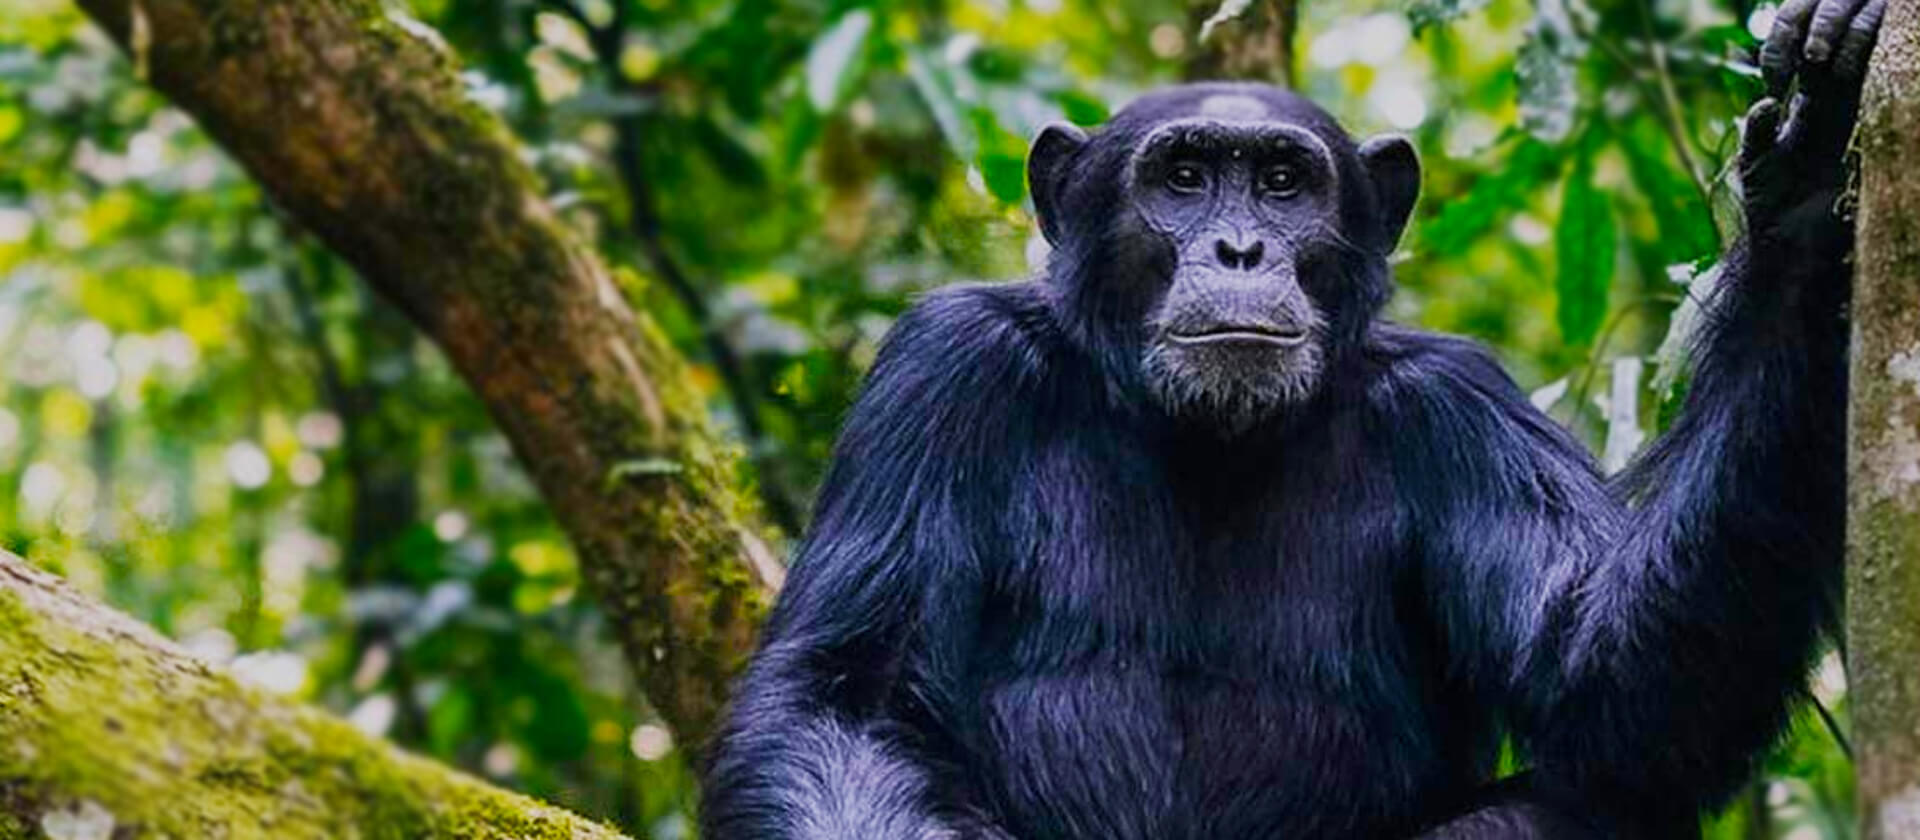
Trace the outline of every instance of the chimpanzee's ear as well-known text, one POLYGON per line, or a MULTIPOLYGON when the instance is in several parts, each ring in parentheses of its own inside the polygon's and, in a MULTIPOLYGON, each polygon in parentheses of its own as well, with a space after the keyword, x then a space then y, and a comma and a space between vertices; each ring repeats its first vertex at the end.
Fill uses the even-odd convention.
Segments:
POLYGON ((1027 163, 1028 182, 1040 228, 1047 241, 1057 247, 1061 224, 1059 202, 1065 174, 1072 159, 1088 143, 1088 136, 1083 130, 1071 124, 1056 122, 1044 126, 1032 143, 1027 163))
POLYGON ((1359 153, 1371 181, 1383 237, 1383 248, 1390 251, 1397 245, 1416 203, 1420 187, 1420 164, 1413 146, 1406 138, 1396 135, 1385 135, 1368 139, 1360 148, 1359 153))

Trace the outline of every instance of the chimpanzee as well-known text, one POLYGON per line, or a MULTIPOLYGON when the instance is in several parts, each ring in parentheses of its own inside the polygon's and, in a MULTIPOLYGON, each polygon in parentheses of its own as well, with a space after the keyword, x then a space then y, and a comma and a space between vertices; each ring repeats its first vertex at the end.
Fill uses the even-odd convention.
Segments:
POLYGON ((1109 838, 1694 837, 1698 809, 1725 800, 1783 725, 1822 632, 1833 619, 1842 536, 1844 383, 1850 225, 1836 211, 1863 70, 1886 0, 1789 0, 1761 57, 1773 94, 1748 113, 1741 164, 1747 234, 1722 260, 1725 281, 1695 351, 1683 414, 1639 462, 1612 482, 1565 431, 1531 405, 1488 353, 1470 342, 1383 322, 1391 253, 1415 205, 1420 169, 1410 144, 1394 137, 1358 143, 1313 103, 1270 87, 1213 82, 1143 96, 1094 134, 1051 126, 1034 141, 1028 171, 1041 231, 1054 247, 1041 280, 955 287, 927 296, 897 321, 846 424, 809 532, 709 759, 702 812, 710 840, 789 838, 1109 838), (1504 743, 1526 758, 1527 773, 1494 780, 1504 743))

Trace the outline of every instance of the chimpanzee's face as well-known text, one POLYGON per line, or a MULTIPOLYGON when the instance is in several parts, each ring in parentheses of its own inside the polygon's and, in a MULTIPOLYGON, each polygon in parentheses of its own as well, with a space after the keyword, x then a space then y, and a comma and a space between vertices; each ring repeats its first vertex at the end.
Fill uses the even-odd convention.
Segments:
POLYGON ((1354 319, 1369 320, 1385 292, 1384 257, 1398 237, 1418 188, 1418 165, 1407 142, 1393 137, 1359 146, 1314 105, 1277 89, 1243 85, 1201 85, 1154 94, 1126 108, 1092 140, 1073 129, 1050 129, 1037 140, 1030 164, 1037 207, 1050 240, 1099 235, 1098 278, 1075 277, 1085 295, 1124 299, 1124 305, 1100 304, 1139 322, 1123 328, 1136 336, 1142 378, 1154 399, 1172 414, 1202 420, 1233 434, 1313 397, 1340 342, 1355 340, 1354 319), (1074 215, 1104 217, 1104 225, 1075 225, 1074 215))
MULTIPOLYGON (((1338 236, 1339 186, 1330 152, 1310 131, 1286 123, 1258 118, 1236 120, 1205 116, 1168 121, 1141 141, 1128 173, 1126 195, 1140 218, 1143 235, 1159 238, 1172 255, 1171 271, 1157 305, 1148 315, 1143 363, 1148 383, 1165 406, 1180 413, 1200 413, 1236 431, 1315 392, 1323 365, 1328 322, 1321 305, 1305 289, 1303 274, 1332 268, 1316 244, 1338 236)), ((1240 110, 1265 113, 1258 101, 1241 98, 1240 110)))

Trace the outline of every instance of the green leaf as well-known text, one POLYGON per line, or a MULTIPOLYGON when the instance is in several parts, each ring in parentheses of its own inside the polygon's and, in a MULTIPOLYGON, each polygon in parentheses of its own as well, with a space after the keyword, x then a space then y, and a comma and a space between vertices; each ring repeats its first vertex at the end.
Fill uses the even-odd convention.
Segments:
POLYGON ((989 44, 984 44, 968 52, 966 63, 967 70, 977 79, 985 83, 1016 85, 1025 81, 1027 77, 1027 58, 1021 51, 989 44))
POLYGON ((1079 126, 1093 126, 1106 122, 1110 115, 1107 105, 1102 101, 1088 94, 1074 90, 1065 90, 1056 94, 1055 98, 1067 120, 1079 126))
POLYGON ((1022 139, 1003 128, 991 110, 980 106, 969 113, 980 150, 974 160, 990 193, 1001 202, 1008 204, 1016 203, 1024 199, 1026 190, 1025 169, 1026 144, 1022 139))
POLYGON ((831 113, 844 102, 865 68, 865 47, 874 23, 872 13, 865 9, 856 9, 845 14, 832 24, 811 47, 805 60, 806 90, 809 101, 819 113, 831 113))
POLYGON ((1489 4, 1490 0, 1412 0, 1409 4, 1406 12, 1413 29, 1416 34, 1431 26, 1440 25, 1476 12, 1489 4))
POLYGON ((785 111, 782 115, 782 158, 789 169, 797 167, 808 151, 820 137, 822 126, 822 117, 807 103, 795 97, 788 99, 785 111))
POLYGON ((1586 142, 1574 170, 1565 186, 1559 224, 1555 234, 1557 308, 1557 320, 1564 340, 1573 346, 1590 345, 1605 318, 1609 293, 1617 256, 1617 237, 1610 195, 1597 187, 1592 178, 1596 142, 1586 142))
POLYGON ((1020 202, 1025 196, 1025 170, 1024 157, 1000 154, 983 154, 976 162, 991 193, 1001 202, 1009 204, 1020 202))
POLYGON ((917 49, 909 52, 907 58, 907 72, 915 90, 924 102, 950 148, 964 161, 975 158, 976 146, 975 139, 965 116, 965 107, 959 98, 950 72, 937 52, 929 49, 917 49))

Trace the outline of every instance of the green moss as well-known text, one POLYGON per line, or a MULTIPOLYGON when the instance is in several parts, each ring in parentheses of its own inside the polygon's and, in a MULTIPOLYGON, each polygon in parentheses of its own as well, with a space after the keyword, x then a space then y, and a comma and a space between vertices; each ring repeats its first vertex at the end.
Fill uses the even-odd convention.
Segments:
POLYGON ((39 815, 21 812, 95 802, 138 836, 259 838, 613 838, 619 835, 572 815, 496 789, 430 762, 404 754, 329 716, 266 696, 164 646, 116 630, 68 626, 65 611, 54 619, 12 590, 0 594, 0 737, 0 837, 23 836, 39 815))

